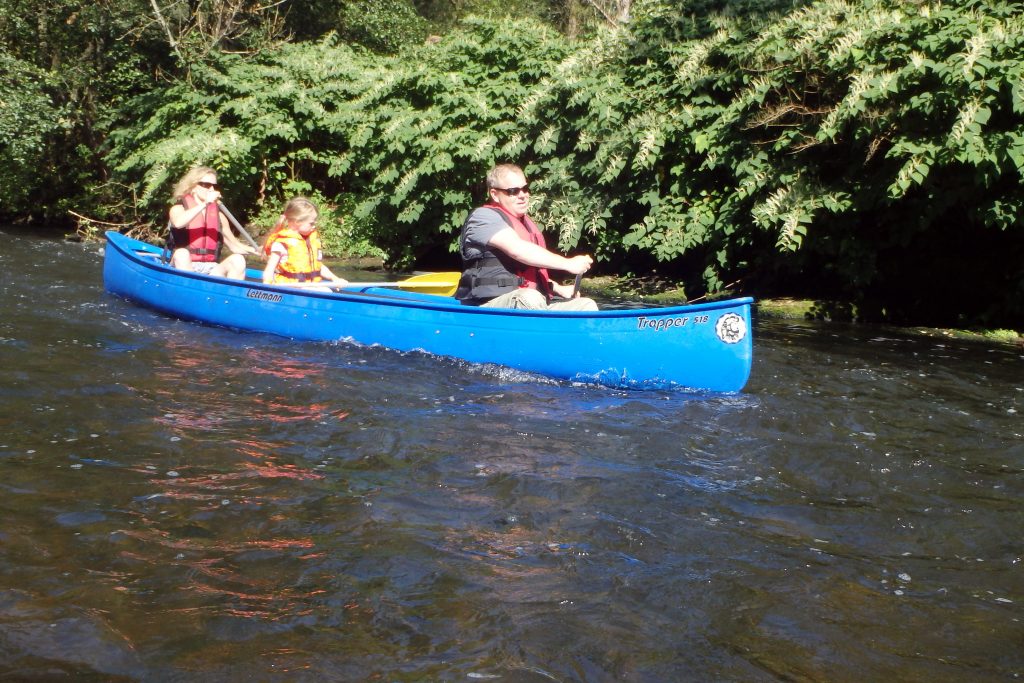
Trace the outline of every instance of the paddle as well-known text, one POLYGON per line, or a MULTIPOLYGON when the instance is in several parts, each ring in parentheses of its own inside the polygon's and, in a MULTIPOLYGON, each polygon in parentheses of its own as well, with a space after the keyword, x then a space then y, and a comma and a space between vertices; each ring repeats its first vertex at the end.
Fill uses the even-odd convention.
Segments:
POLYGON ((570 299, 574 299, 579 292, 582 276, 582 274, 577 274, 575 277, 574 287, 570 299))
POLYGON ((235 229, 239 231, 240 234, 244 236, 256 252, 258 253, 260 249, 256 242, 253 239, 241 225, 233 215, 221 202, 217 202, 218 209, 222 212, 235 229))
POLYGON ((354 282, 338 283, 326 281, 285 285, 289 287, 306 288, 328 288, 335 289, 365 287, 395 287, 401 289, 419 290, 425 293, 447 296, 452 296, 456 290, 461 273, 455 272, 442 272, 417 275, 401 281, 383 282, 354 282))

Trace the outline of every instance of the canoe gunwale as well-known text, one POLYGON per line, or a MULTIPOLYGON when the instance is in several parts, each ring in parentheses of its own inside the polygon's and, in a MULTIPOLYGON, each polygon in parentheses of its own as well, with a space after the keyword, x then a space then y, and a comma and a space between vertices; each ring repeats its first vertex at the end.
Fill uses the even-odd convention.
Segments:
MULTIPOLYGON (((138 256, 137 249, 119 249, 121 253, 143 267, 186 279, 248 289, 255 288, 314 299, 345 300, 355 301, 368 298, 379 299, 376 303, 443 311, 457 311, 464 314, 510 316, 528 318, 568 318, 573 319, 630 317, 643 316, 651 318, 677 316, 681 312, 691 313, 753 303, 753 298, 746 297, 717 301, 650 308, 605 308, 595 312, 589 311, 540 310, 489 308, 462 304, 451 297, 423 294, 418 297, 436 297, 436 302, 421 298, 414 298, 403 295, 382 293, 383 287, 363 286, 356 290, 348 289, 327 292, 294 288, 284 285, 248 280, 235 280, 177 269, 169 265, 138 256)), ((149 245, 155 252, 142 252, 160 254, 159 248, 149 245)))

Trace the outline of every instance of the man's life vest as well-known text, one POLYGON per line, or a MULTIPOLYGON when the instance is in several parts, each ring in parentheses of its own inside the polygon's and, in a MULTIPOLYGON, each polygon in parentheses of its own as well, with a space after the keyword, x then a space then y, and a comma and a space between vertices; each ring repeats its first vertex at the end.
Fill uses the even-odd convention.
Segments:
MULTIPOLYGON (((519 288, 529 288, 538 290, 550 301, 551 295, 550 279, 546 269, 523 264, 513 259, 500 250, 483 247, 481 257, 471 259, 466 257, 465 233, 464 229, 460 238, 460 249, 463 260, 464 272, 455 295, 457 299, 469 302, 483 302, 519 288)), ((496 203, 489 202, 482 207, 496 211, 520 238, 546 248, 545 238, 537 226, 528 216, 516 217, 496 203)))
MULTIPOLYGON (((185 226, 178 228, 171 226, 170 231, 169 247, 172 251, 181 248, 187 248, 193 262, 215 262, 219 261, 220 250, 223 243, 218 205, 213 203, 206 206, 205 212, 201 212, 197 215, 185 226)), ((193 208, 198 204, 191 195, 184 195, 179 202, 186 210, 193 208)))
POLYGON ((322 254, 322 245, 318 232, 314 231, 304 238, 296 229, 284 227, 269 236, 264 248, 265 252, 269 255, 274 244, 278 243, 284 246, 288 253, 277 265, 274 279, 274 283, 316 282, 321 280, 322 254))

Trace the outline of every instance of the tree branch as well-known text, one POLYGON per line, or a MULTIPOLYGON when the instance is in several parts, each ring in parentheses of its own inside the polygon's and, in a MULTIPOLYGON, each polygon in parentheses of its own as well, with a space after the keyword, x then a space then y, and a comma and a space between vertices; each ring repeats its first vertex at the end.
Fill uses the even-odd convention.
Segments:
POLYGON ((169 25, 164 17, 156 0, 150 0, 157 21, 164 30, 166 34, 171 47, 179 59, 179 60, 184 61, 182 54, 179 50, 177 41, 169 25))

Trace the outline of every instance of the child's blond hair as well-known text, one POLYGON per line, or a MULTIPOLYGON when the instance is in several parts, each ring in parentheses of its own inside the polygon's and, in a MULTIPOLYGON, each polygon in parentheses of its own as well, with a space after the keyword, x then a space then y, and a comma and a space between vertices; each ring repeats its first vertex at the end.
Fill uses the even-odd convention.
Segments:
POLYGON ((299 223, 314 220, 318 217, 319 211, 315 204, 309 199, 300 196, 290 199, 285 206, 283 211, 282 218, 288 221, 299 223))
POLYGON ((264 244, 263 253, 264 257, 268 256, 271 240, 275 234, 284 229, 289 222, 300 223, 316 219, 319 215, 319 211, 315 204, 307 198, 299 196, 291 199, 286 203, 284 210, 277 223, 267 234, 264 244))

